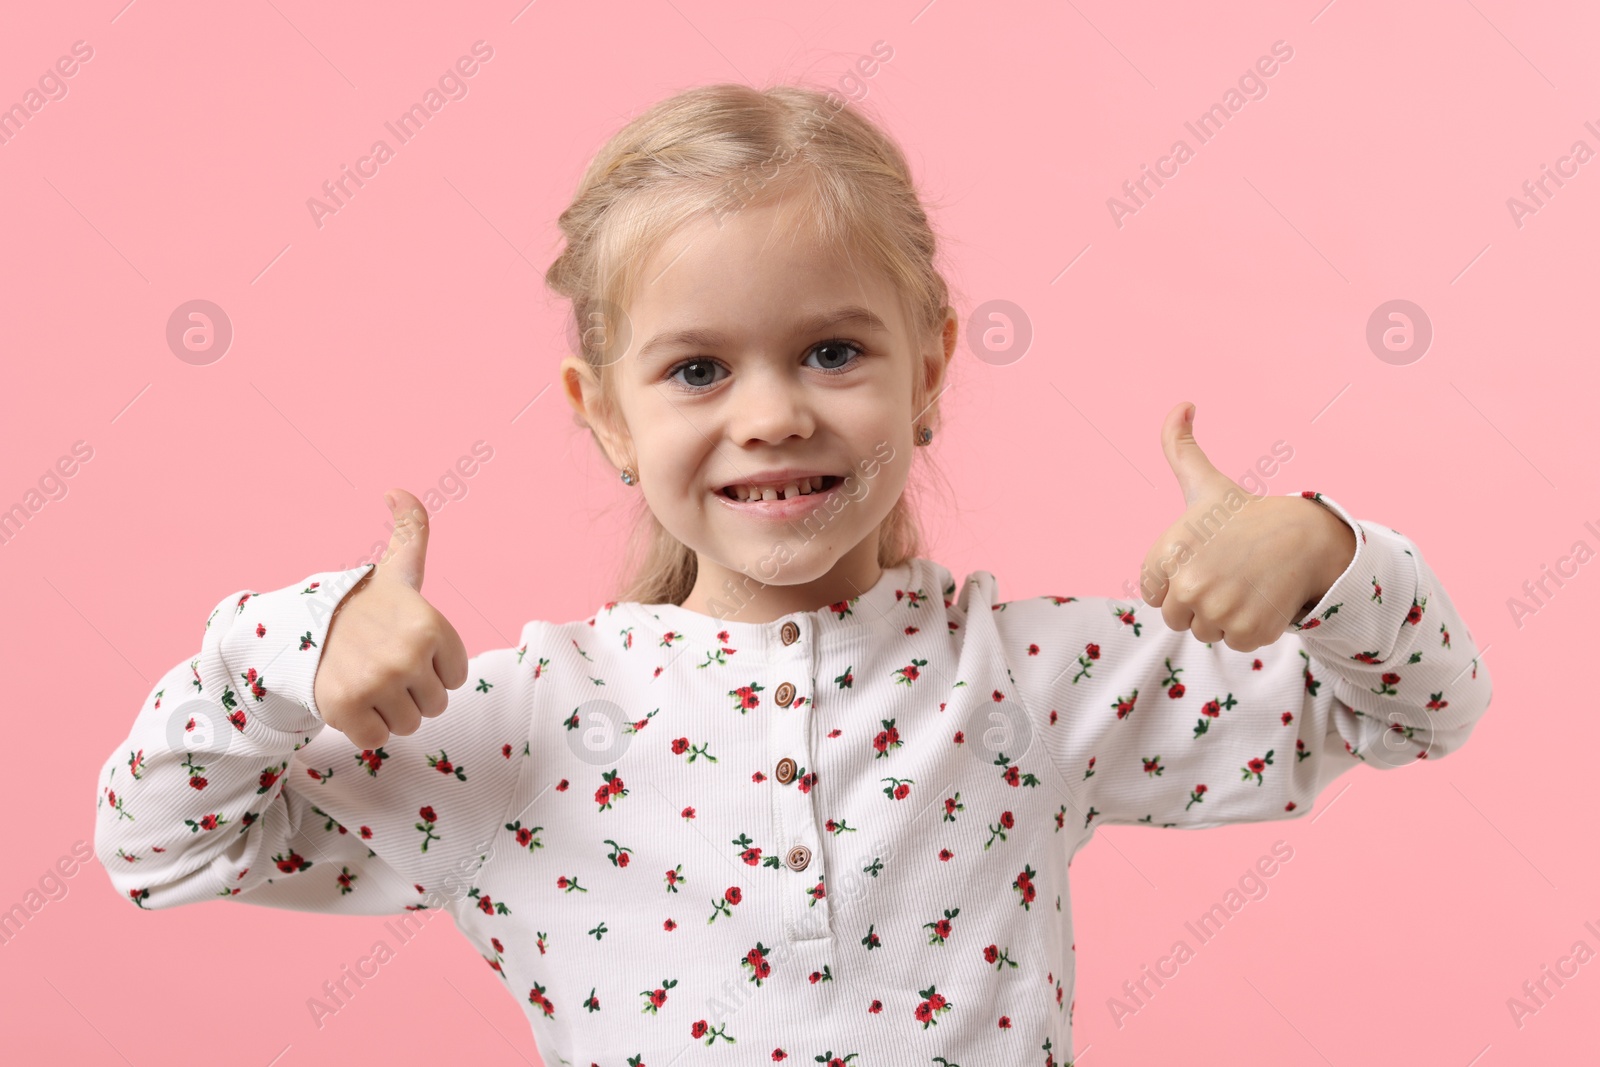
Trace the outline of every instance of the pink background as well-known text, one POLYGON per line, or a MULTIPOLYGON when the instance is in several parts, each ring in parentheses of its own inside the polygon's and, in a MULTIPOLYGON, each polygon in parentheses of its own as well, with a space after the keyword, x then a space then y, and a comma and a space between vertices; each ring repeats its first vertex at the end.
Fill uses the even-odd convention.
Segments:
MULTIPOLYGON (((312 2, 14 4, 0 39, 0 106, 19 99, 79 39, 95 54, 0 152, 5 254, 0 260, 0 508, 16 502, 80 439, 94 455, 0 553, 0 655, 8 706, 0 909, 12 906, 76 840, 92 841, 94 777, 162 671, 197 650, 206 614, 230 590, 279 587, 358 559, 384 531, 386 485, 423 492, 480 439, 495 455, 435 518, 426 591, 476 652, 510 644, 526 618, 581 619, 610 596, 628 496, 551 387, 565 344, 565 310, 542 289, 562 211, 591 152, 633 113, 691 83, 796 80, 832 87, 877 40, 893 47, 864 104, 905 146, 934 214, 963 317, 985 299, 1013 300, 1033 323, 1032 350, 1007 367, 961 355, 933 454, 949 487, 925 499, 932 555, 956 573, 994 571, 1005 595, 1116 595, 1184 503, 1157 441, 1164 412, 1194 399, 1199 440, 1216 466, 1237 477, 1282 439, 1296 452, 1270 491, 1318 490, 1416 540, 1487 653, 1496 700, 1466 749, 1442 763, 1386 774, 1359 767, 1332 785, 1313 820, 1185 833, 1113 826, 1075 860, 1077 1051, 1088 1065, 1161 1062, 1544 1064, 1592 1054, 1600 961, 1591 962, 1519 1030, 1505 1001, 1600 923, 1600 862, 1575 813, 1592 802, 1594 624, 1600 565, 1593 562, 1519 628, 1505 602, 1600 522, 1593 444, 1595 237, 1600 219, 1600 161, 1592 161, 1519 229, 1505 202, 1600 121, 1600 18, 1587 3, 1203 4, 881 2, 316 4, 312 2), (1120 1029, 1105 1005, 1281 837, 1296 850, 1269 888, 1120 1029), (495 58, 321 230, 304 204, 480 38, 495 58), (1254 99, 1120 230, 1105 202, 1158 156, 1280 38, 1295 50, 1254 99), (1420 362, 1392 366, 1365 345, 1368 314, 1395 297, 1425 308, 1436 336, 1420 362), (168 315, 196 297, 225 308, 236 336, 220 362, 193 367, 167 349, 168 315)), ((8 1056, 68 1063, 317 1063, 449 1055, 477 1063, 539 1062, 527 1023, 493 971, 444 924, 425 931, 319 1031, 304 1002, 377 939, 382 921, 213 905, 138 915, 92 862, 0 952, 8 1056)))

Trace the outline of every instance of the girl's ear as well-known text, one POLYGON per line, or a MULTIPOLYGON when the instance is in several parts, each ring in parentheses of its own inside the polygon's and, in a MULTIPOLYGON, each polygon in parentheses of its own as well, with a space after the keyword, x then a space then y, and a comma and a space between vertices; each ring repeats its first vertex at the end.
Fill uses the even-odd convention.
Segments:
POLYGON ((608 416, 596 370, 586 360, 570 355, 562 359, 559 369, 563 391, 579 423, 589 428, 608 460, 618 469, 631 462, 625 434, 619 434, 608 416))
POLYGON ((945 308, 945 320, 943 325, 942 334, 944 372, 948 373, 948 367, 955 351, 959 336, 960 323, 958 314, 953 305, 945 308))
POLYGON ((959 319, 955 307, 945 307, 945 317, 940 331, 938 350, 931 348, 924 357, 925 383, 927 395, 931 397, 937 395, 948 373, 949 365, 953 357, 959 337, 959 319))

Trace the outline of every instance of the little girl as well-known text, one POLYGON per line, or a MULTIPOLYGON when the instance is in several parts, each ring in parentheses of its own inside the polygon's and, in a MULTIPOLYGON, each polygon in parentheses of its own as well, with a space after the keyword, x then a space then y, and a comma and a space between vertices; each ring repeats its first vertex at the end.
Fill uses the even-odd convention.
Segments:
MULTIPOLYGON (((1387 770, 1456 751, 1490 702, 1490 680, 1447 594, 1413 542, 1315 492, 1255 497, 1209 466, 1175 407, 1163 441, 1190 508, 1153 548, 1140 598, 1040 596, 1004 601, 990 572, 957 578, 921 553, 905 490, 914 459, 932 439, 959 322, 934 262, 935 242, 900 149, 855 109, 806 89, 718 86, 682 92, 634 120, 601 150, 560 222, 568 243, 546 280, 573 304, 575 354, 561 365, 566 395, 627 487, 643 496, 640 564, 622 595, 579 622, 528 621, 516 647, 468 656, 456 631, 422 598, 427 514, 408 492, 390 493, 395 534, 381 562, 315 574, 283 590, 229 593, 208 618, 199 653, 165 674, 102 769, 96 851, 122 896, 145 910, 219 898, 308 911, 401 916, 385 928, 401 937, 445 910, 522 1006, 546 1063, 638 1067, 707 1062, 890 1065, 1071 1064, 1074 965, 1068 864, 1101 824, 1191 828, 1302 817, 1331 778, 1362 761, 1387 770)), ((387 938, 306 1004, 313 1026, 340 1010, 394 949, 387 938)))

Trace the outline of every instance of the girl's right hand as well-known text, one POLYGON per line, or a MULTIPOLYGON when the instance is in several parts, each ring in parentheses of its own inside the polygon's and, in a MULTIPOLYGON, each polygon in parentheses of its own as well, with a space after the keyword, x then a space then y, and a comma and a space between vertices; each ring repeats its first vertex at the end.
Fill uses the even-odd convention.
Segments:
POLYGON ((407 736, 419 730, 422 718, 440 715, 448 704, 447 690, 459 689, 467 680, 469 659, 461 637, 444 616, 421 596, 428 536, 428 514, 419 501, 407 491, 398 488, 385 495, 396 523, 385 557, 347 595, 330 622, 313 687, 314 700, 322 720, 362 749, 377 749, 391 734, 407 736))

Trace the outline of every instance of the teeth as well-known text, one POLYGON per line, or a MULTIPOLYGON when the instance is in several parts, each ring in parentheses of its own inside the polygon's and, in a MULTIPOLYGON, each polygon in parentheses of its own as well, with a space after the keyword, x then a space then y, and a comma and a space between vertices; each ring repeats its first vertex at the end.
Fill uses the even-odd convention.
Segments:
POLYGON ((732 496, 739 501, 772 501, 780 499, 791 499, 798 495, 807 495, 820 491, 825 480, 823 476, 814 476, 786 483, 782 486, 762 486, 740 485, 732 487, 732 496))

